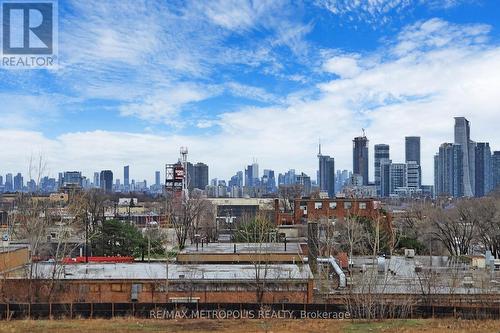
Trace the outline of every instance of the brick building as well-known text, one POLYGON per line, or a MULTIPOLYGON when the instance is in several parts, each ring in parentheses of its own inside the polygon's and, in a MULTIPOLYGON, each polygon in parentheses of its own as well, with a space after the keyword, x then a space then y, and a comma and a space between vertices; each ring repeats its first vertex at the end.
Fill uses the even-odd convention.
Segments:
POLYGON ((348 216, 357 216, 375 219, 380 218, 385 225, 391 225, 392 219, 391 215, 383 210, 379 201, 372 199, 344 198, 327 199, 295 199, 293 212, 283 212, 280 208, 278 199, 275 200, 275 219, 277 225, 289 225, 304 224, 310 221, 316 221, 322 218, 341 220, 348 216))
POLYGON ((174 302, 180 299, 190 302, 213 303, 258 303, 257 290, 263 290, 262 301, 276 303, 311 303, 313 296, 313 277, 308 265, 278 264, 263 265, 257 270, 255 265, 181 265, 161 263, 80 264, 59 265, 55 266, 51 263, 39 263, 36 270, 38 276, 30 281, 26 276, 26 269, 20 269, 17 274, 12 273, 0 280, 0 302, 33 302, 37 303, 50 302, 70 302, 119 303, 135 302, 144 303, 174 302))

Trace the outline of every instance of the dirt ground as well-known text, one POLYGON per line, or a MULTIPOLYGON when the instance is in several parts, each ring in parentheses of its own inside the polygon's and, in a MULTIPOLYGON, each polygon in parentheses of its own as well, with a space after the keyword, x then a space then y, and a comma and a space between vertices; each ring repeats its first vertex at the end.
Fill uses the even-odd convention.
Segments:
POLYGON ((59 332, 94 332, 119 333, 126 332, 177 332, 181 333, 226 332, 234 332, 249 333, 253 332, 284 333, 292 332, 297 333, 305 332, 310 333, 322 332, 341 333, 415 333, 419 332, 434 333, 500 333, 500 321, 471 321, 447 319, 441 320, 392 320, 376 322, 321 320, 178 320, 141 320, 129 318, 127 319, 99 320, 42 320, 0 321, 0 333, 28 332, 32 333, 59 332))

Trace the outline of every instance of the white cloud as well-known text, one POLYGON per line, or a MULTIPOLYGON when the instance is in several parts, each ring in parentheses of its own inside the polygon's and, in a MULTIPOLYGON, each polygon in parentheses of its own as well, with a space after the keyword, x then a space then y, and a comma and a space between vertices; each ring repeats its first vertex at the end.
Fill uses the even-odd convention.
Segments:
POLYGON ((393 51, 397 56, 402 56, 408 53, 420 50, 421 51, 432 49, 450 48, 469 47, 475 44, 482 44, 487 40, 491 27, 487 25, 480 24, 462 25, 458 25, 452 24, 437 18, 425 21, 421 21, 407 27, 400 33, 393 51))
POLYGON ((121 106, 119 110, 121 115, 134 117, 154 123, 158 122, 174 125, 174 119, 187 106, 218 94, 225 89, 231 94, 268 103, 277 102, 278 98, 261 88, 237 82, 240 71, 259 70, 269 75, 281 76, 284 68, 275 50, 283 46, 304 60, 309 45, 303 40, 312 27, 308 24, 302 24, 294 11, 283 1, 215 1, 207 3, 188 1, 182 5, 160 2, 121 0, 92 3, 73 0, 67 3, 61 14, 60 49, 60 69, 54 73, 57 84, 64 88, 66 93, 86 100, 107 99, 121 106), (265 38, 248 38, 248 43, 227 44, 234 34, 250 34, 255 31, 266 31, 265 38), (222 79, 230 82, 226 85, 216 77, 222 67, 229 77, 222 79))
POLYGON ((38 127, 43 123, 47 123, 56 120, 60 115, 60 104, 68 103, 70 99, 63 96, 53 95, 33 95, 14 93, 9 93, 5 92, 0 94, 0 99, 1 103, 0 108, 1 121, 0 122, 0 128, 13 129, 33 129, 38 127))
MULTIPOLYGON (((404 160, 404 135, 418 135, 422 136, 422 158, 425 183, 432 183, 433 166, 432 159, 440 143, 453 140, 453 116, 466 116, 471 122, 471 137, 477 141, 489 141, 494 150, 500 150, 500 142, 496 124, 500 123, 500 46, 486 43, 489 29, 483 25, 456 25, 440 20, 430 20, 412 25, 403 30, 400 35, 373 53, 353 56, 357 67, 347 61, 347 65, 339 66, 339 59, 330 71, 341 74, 338 78, 318 84, 319 95, 297 92, 286 97, 286 103, 262 108, 244 107, 232 113, 227 112, 214 119, 199 118, 195 123, 200 128, 217 127, 221 132, 188 135, 120 133, 105 131, 70 133, 50 139, 36 132, 13 133, 0 129, 0 135, 11 140, 12 146, 0 145, 0 155, 7 154, 10 164, 5 167, 12 171, 22 170, 26 154, 40 146, 51 156, 52 170, 88 168, 87 173, 104 168, 111 168, 120 174, 123 165, 131 164, 133 177, 152 179, 154 169, 163 170, 163 164, 177 160, 179 146, 189 146, 191 160, 207 162, 210 166, 210 176, 228 178, 256 156, 262 168, 273 168, 279 173, 291 167, 315 177, 317 140, 321 136, 324 154, 334 155, 337 169, 352 169, 352 139, 366 127, 372 153, 375 143, 387 143, 391 145, 391 157, 395 162, 404 160)), ((170 121, 178 108, 207 96, 195 86, 179 87, 178 91, 154 91, 152 99, 133 101, 129 111, 140 117, 170 121)), ((234 84, 233 93, 247 89, 249 94, 261 99, 272 98, 256 87, 250 88, 234 84)))
POLYGON ((350 78, 355 76, 360 73, 361 69, 358 65, 357 60, 358 57, 354 56, 335 56, 330 58, 324 63, 323 67, 325 71, 336 74, 342 78, 350 78))
POLYGON ((282 101, 280 98, 272 94, 261 88, 247 85, 236 82, 232 81, 234 82, 229 82, 225 84, 225 86, 231 94, 235 95, 235 96, 248 98, 254 100, 270 103, 281 103, 282 101))
POLYGON ((197 128, 204 129, 209 128, 215 125, 216 123, 216 122, 212 120, 202 119, 198 121, 196 125, 197 128))
POLYGON ((227 0, 223 1, 219 1, 201 2, 197 4, 200 8, 198 9, 202 12, 212 21, 216 24, 226 29, 239 31, 253 28, 257 23, 260 15, 264 14, 266 11, 272 4, 272 2, 267 2, 255 3, 251 1, 240 1, 227 0))
POLYGON ((396 17, 400 17, 412 12, 415 7, 419 5, 427 7, 434 10, 439 9, 448 9, 466 3, 474 2, 476 0, 384 0, 315 0, 316 5, 329 11, 333 14, 344 19, 348 22, 363 22, 371 24, 375 28, 380 25, 384 25, 396 17))
POLYGON ((180 115, 183 108, 192 103, 203 100, 218 93, 214 88, 210 89, 192 84, 180 84, 163 91, 157 91, 155 94, 149 95, 136 101, 126 104, 120 107, 120 112, 122 116, 132 116, 155 123, 161 122, 170 125, 181 126, 180 115))
POLYGON ((340 16, 346 16, 348 20, 353 21, 353 20, 362 21, 375 24, 385 23, 389 18, 388 14, 397 14, 415 4, 409 0, 358 0, 354 1, 350 0, 317 0, 316 4, 328 10, 334 14, 340 16))

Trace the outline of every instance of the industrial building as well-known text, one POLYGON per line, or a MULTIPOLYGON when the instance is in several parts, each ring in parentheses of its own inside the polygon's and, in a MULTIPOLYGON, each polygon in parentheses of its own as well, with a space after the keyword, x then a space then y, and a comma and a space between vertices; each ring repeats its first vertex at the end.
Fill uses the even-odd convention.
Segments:
POLYGON ((275 217, 277 225, 289 225, 304 224, 311 220, 318 220, 322 218, 338 219, 342 219, 351 214, 363 217, 382 218, 389 226, 392 220, 389 213, 380 214, 381 207, 380 202, 373 199, 360 199, 346 198, 324 199, 316 199, 304 198, 294 200, 294 212, 284 212, 280 207, 278 198, 275 201, 275 217))
POLYGON ((222 263, 226 264, 235 263, 233 264, 264 262, 271 263, 299 263, 303 262, 303 251, 301 246, 297 243, 292 243, 283 242, 279 243, 211 243, 191 245, 186 247, 177 254, 177 263, 222 263))
POLYGON ((0 302, 28 302, 30 299, 35 302, 69 302, 118 303, 137 302, 150 303, 171 302, 234 303, 255 303, 259 301, 259 293, 262 292, 262 301, 270 303, 311 303, 313 295, 313 277, 308 265, 278 264, 263 264, 259 266, 251 264, 238 265, 230 264, 191 264, 181 265, 164 262, 159 263, 122 263, 57 265, 53 263, 38 263, 35 271, 36 279, 28 279, 24 268, 10 274, 0 285, 0 302))

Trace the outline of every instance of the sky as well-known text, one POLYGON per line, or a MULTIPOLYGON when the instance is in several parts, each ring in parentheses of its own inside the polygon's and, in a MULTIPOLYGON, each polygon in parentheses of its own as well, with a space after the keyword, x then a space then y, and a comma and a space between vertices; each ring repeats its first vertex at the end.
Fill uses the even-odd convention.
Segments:
POLYGON ((130 165, 130 179, 154 181, 155 170, 164 171, 164 164, 177 162, 180 146, 188 146, 190 161, 208 163, 211 178, 228 179, 256 159, 261 169, 273 169, 278 173, 293 169, 316 178, 318 143, 321 139, 322 153, 335 157, 335 169, 352 169, 352 139, 364 130, 369 140, 371 177, 373 181, 373 145, 381 143, 390 144, 392 162, 404 162, 404 136, 421 136, 423 183, 433 184, 433 157, 441 143, 453 141, 454 116, 466 116, 471 123, 471 139, 489 143, 493 150, 500 150, 500 2, 495 0, 394 0, 238 1, 224 0, 204 1, 116 0, 98 1, 64 0, 58 4, 58 37, 59 65, 56 69, 16 70, 0 68, 0 174, 23 172, 27 181, 31 159, 43 156, 45 173, 51 176, 66 170, 80 170, 90 178, 96 170, 110 169, 123 181, 123 165, 130 165))

